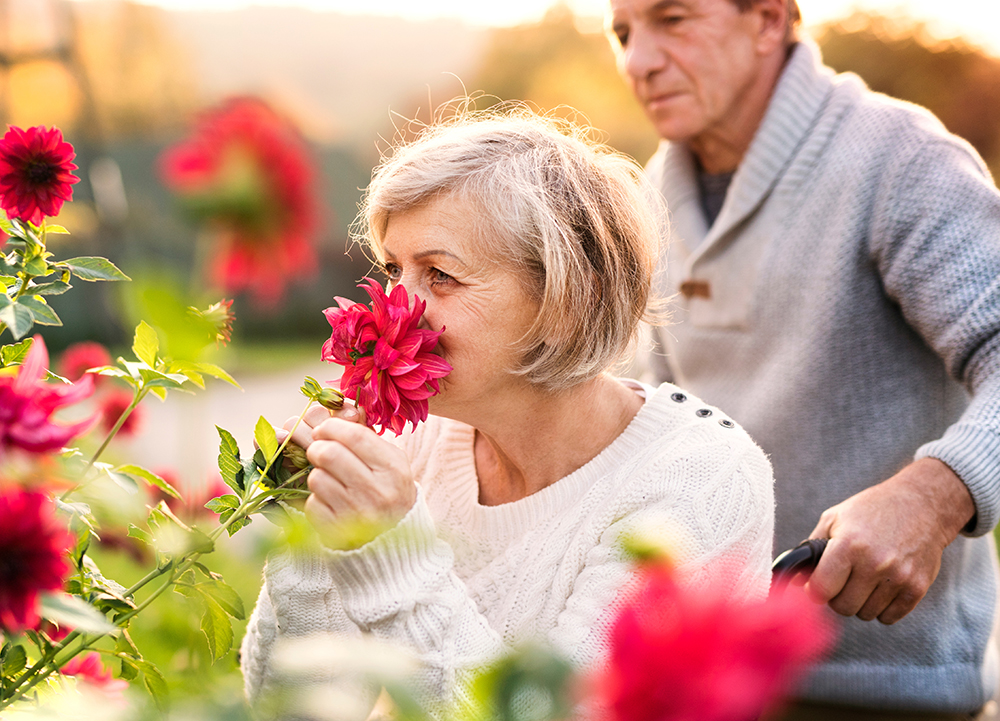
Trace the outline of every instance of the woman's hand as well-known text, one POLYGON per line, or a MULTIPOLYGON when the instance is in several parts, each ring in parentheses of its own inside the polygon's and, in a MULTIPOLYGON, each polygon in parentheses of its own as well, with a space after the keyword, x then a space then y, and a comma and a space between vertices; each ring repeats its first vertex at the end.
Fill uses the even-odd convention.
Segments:
POLYGON ((315 427, 332 417, 340 418, 353 423, 364 423, 363 411, 345 400, 345 404, 340 410, 331 411, 316 402, 308 408, 300 423, 298 416, 293 416, 287 419, 283 426, 284 432, 277 430, 277 438, 280 444, 287 436, 289 431, 295 429, 290 442, 296 444, 305 451, 311 444, 315 427))
POLYGON ((306 502, 305 509, 307 517, 320 533, 327 545, 336 548, 354 548, 368 542, 385 530, 396 525, 412 507, 416 499, 416 490, 408 460, 402 450, 386 441, 360 422, 361 418, 357 411, 355 423, 344 417, 345 408, 310 429, 306 456, 314 468, 309 474, 308 485, 312 492, 306 502))

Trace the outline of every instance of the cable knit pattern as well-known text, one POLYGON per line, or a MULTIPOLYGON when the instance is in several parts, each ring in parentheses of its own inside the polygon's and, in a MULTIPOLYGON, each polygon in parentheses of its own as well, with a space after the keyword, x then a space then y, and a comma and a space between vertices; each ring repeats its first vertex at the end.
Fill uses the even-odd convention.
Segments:
POLYGON ((1000 516, 1000 195, 975 151, 923 109, 870 92, 856 75, 836 75, 824 66, 814 43, 799 42, 783 73, 762 124, 734 178, 720 215, 709 229, 697 201, 697 184, 689 151, 665 142, 647 168, 666 198, 675 231, 667 265, 670 293, 687 277, 708 282, 712 298, 679 298, 675 324, 660 335, 672 379, 733 415, 769 455, 774 466, 777 502, 776 551, 792 546, 809 534, 823 510, 892 475, 915 457, 933 456, 947 463, 966 483, 976 504, 975 528, 946 548, 939 577, 917 609, 893 627, 846 618, 837 652, 813 676, 804 695, 811 700, 875 707, 964 712, 980 707, 993 693, 998 673, 995 652, 988 642, 996 604, 995 546, 988 534, 1000 516))
POLYGON ((657 389, 644 388, 647 400, 623 433, 588 464, 543 490, 518 501, 491 507, 479 505, 473 452, 474 428, 435 416, 399 441, 406 450, 420 487, 416 504, 399 524, 359 550, 326 552, 321 563, 315 558, 291 560, 284 556, 269 561, 263 589, 243 643, 243 667, 249 699, 256 700, 262 689, 276 682, 269 658, 277 638, 304 633, 367 633, 405 645, 421 658, 420 692, 424 701, 461 703, 465 675, 522 641, 545 640, 585 667, 600 662, 606 649, 605 633, 619 597, 633 575, 620 547, 621 534, 662 523, 674 529, 679 573, 694 588, 723 583, 731 597, 756 602, 767 595, 773 522, 772 477, 768 460, 747 434, 716 409, 666 383, 657 389))

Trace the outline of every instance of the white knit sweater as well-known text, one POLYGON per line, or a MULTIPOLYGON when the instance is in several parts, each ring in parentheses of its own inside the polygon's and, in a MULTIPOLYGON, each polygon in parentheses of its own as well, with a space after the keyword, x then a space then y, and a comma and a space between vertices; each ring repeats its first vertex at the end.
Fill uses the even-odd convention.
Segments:
POLYGON ((359 630, 406 646, 422 660, 417 692, 426 704, 442 700, 462 704, 463 676, 523 641, 546 641, 583 668, 601 659, 606 647, 606 630, 620 592, 632 574, 619 545, 622 534, 657 524, 670 530, 680 573, 690 586, 722 583, 734 599, 761 600, 768 594, 773 515, 772 473, 768 460, 746 433, 716 409, 666 383, 658 388, 636 389, 648 398, 624 432, 591 462, 547 488, 518 501, 492 507, 480 506, 473 452, 474 428, 435 416, 402 440, 419 486, 417 503, 397 526, 358 550, 307 557, 284 555, 269 560, 262 590, 242 645, 242 664, 248 697, 255 703, 267 688, 279 686, 271 655, 280 638, 329 633, 358 636, 359 630))

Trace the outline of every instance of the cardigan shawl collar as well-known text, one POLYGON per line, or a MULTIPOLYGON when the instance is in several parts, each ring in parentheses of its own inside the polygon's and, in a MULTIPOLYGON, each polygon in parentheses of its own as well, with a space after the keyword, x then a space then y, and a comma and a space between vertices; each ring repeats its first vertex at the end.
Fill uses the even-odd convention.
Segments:
POLYGON ((735 174, 724 204, 714 224, 709 229, 700 204, 694 157, 684 145, 663 141, 662 166, 649 168, 655 174, 659 173, 659 187, 667 200, 675 233, 682 239, 690 253, 686 259, 684 277, 691 277, 694 265, 715 245, 754 212, 767 197, 805 139, 834 86, 832 70, 823 65, 818 47, 809 39, 797 43, 780 77, 762 123, 735 174))

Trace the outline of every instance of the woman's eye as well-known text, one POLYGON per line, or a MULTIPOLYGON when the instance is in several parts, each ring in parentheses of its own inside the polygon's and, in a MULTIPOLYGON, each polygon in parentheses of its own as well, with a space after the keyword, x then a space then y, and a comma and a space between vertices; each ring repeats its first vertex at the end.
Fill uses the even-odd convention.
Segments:
POLYGON ((431 282, 437 284, 450 282, 453 280, 451 276, 435 268, 431 268, 430 271, 431 282))
POLYGON ((395 282, 401 277, 401 270, 399 266, 392 263, 386 263, 381 266, 380 270, 390 281, 395 282))

